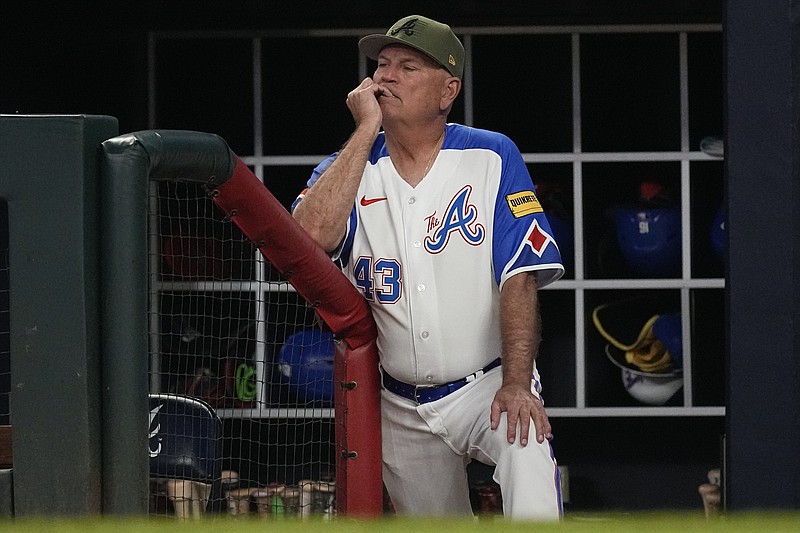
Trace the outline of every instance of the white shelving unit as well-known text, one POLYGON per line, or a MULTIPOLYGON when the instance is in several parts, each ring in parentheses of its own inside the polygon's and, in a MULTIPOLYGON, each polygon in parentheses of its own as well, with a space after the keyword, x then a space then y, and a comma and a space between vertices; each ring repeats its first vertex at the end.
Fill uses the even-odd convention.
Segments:
MULTIPOLYGON (((543 301, 546 334, 550 297, 573 306, 572 323, 558 331, 574 345, 574 361, 565 362, 563 353, 545 355, 554 360, 549 371, 570 382, 575 391, 551 404, 547 412, 554 417, 643 417, 647 416, 718 417, 726 414, 721 389, 711 397, 698 398, 698 387, 723 376, 709 376, 707 363, 697 375, 698 357, 713 358, 721 368, 723 339, 697 339, 697 331, 708 323, 722 320, 723 310, 713 300, 726 288, 721 268, 709 267, 696 241, 704 235, 699 226, 710 218, 708 201, 722 196, 722 161, 699 150, 692 95, 716 94, 703 88, 708 84, 721 86, 722 80, 689 62, 703 45, 692 43, 696 35, 709 42, 722 41, 720 24, 688 24, 680 25, 515 26, 454 28, 466 44, 467 66, 461 100, 453 120, 505 132, 503 116, 513 121, 514 110, 549 106, 549 101, 527 101, 525 95, 553 74, 568 85, 550 92, 568 103, 552 112, 540 127, 559 131, 564 141, 558 150, 539 150, 518 125, 510 135, 519 144, 536 180, 541 170, 554 169, 558 181, 572 193, 569 199, 574 227, 574 270, 544 291, 543 301), (677 293, 682 320, 684 364, 683 398, 679 405, 653 407, 622 402, 614 395, 605 405, 602 390, 591 382, 596 363, 592 354, 591 309, 601 296, 639 291, 677 293), (621 189, 608 176, 611 170, 642 169, 651 164, 664 171, 679 193, 682 229, 682 268, 679 276, 662 279, 637 279, 610 276, 596 265, 597 203, 614 204, 621 189), (603 124, 587 104, 587 96, 593 96, 598 79, 586 79, 598 73, 597 64, 586 66, 588 51, 596 62, 598 51, 585 42, 602 43, 604 39, 620 50, 626 42, 651 46, 655 55, 675 53, 665 64, 648 65, 668 87, 669 126, 651 124, 657 138, 667 128, 663 149, 615 149, 613 139, 595 139, 603 124), (526 56, 525 43, 532 43, 531 58, 547 62, 542 56, 552 52, 555 74, 541 70, 531 72, 515 58, 526 56), (489 47, 508 76, 489 80, 482 76, 489 47), (493 84, 510 87, 508 103, 482 91, 493 84), (695 306, 695 295, 710 296, 712 311, 701 316, 695 306), (597 189, 597 174, 607 181, 608 199, 588 193, 597 189), (698 353, 698 340, 720 346, 698 353), (611 149, 593 150, 598 144, 611 149), (659 44, 668 43, 666 53, 659 44)), ((301 189, 311 170, 327 153, 304 153, 297 130, 316 124, 324 142, 307 142, 311 147, 328 146, 332 152, 340 145, 350 124, 320 110, 298 93, 296 101, 280 103, 270 97, 287 79, 286 72, 271 73, 272 68, 286 67, 276 63, 274 46, 282 41, 285 48, 305 47, 297 56, 335 62, 338 49, 350 50, 338 79, 312 79, 313 85, 342 96, 372 70, 366 58, 357 56, 356 41, 363 34, 384 31, 376 28, 310 29, 299 32, 153 32, 149 39, 150 127, 210 130, 221 134, 282 202, 301 189), (250 93, 251 100, 236 103, 252 109, 250 125, 223 118, 224 108, 202 117, 179 114, 186 87, 180 86, 181 70, 202 62, 228 61, 242 67, 239 94, 250 93), (176 59, 202 41, 225 44, 219 58, 186 61, 176 59), (281 115, 280 104, 307 111, 305 127, 272 120, 281 115), (285 153, 287 148, 267 149, 278 130, 296 142, 296 153, 285 153), (252 135, 240 134, 250 127, 252 135), (236 131, 234 140, 225 135, 236 131)), ((267 292, 291 290, 284 285, 272 283, 256 251, 252 280, 187 283, 152 279, 154 291, 251 292, 255 316, 266 316, 267 292)), ((269 403, 264 389, 259 390, 255 408, 219 410, 222 417, 331 417, 330 409, 299 410, 269 403)), ((265 346, 265 323, 260 322, 255 364, 262 374, 270 363, 265 346)), ((609 55, 606 59, 615 72, 624 72, 623 57, 609 55)), ((700 109, 702 126, 722 128, 721 120, 715 125, 716 110, 707 118, 700 109)), ((205 102, 218 98, 229 106, 225 84, 205 102)), ((627 110, 641 126, 641 109, 627 110)), ((662 87, 655 86, 648 98, 655 102, 662 87)), ((297 63, 298 72, 309 73, 309 65, 297 63)), ((154 372, 152 386, 158 387, 158 372, 154 372)), ((711 53, 708 63, 722 62, 711 53)), ((153 355, 153 368, 158 368, 158 355, 153 355)), ((160 313, 154 298, 153 317, 160 313)), ((530 124, 531 131, 538 131, 539 124, 530 124)), ((201 46, 204 54, 215 47, 201 46)), ((159 252, 154 238, 154 256, 159 252)), ((636 138, 622 143, 637 144, 636 138)))

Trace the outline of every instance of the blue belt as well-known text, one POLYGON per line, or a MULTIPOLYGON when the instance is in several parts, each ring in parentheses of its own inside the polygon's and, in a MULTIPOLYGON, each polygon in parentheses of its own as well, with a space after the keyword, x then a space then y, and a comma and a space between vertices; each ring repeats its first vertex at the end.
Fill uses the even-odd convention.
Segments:
POLYGON ((486 366, 472 374, 461 379, 440 385, 424 386, 410 384, 397 380, 382 370, 382 382, 384 387, 389 391, 422 404, 434 401, 444 397, 457 390, 491 370, 497 367, 501 364, 501 359, 497 358, 486 366))

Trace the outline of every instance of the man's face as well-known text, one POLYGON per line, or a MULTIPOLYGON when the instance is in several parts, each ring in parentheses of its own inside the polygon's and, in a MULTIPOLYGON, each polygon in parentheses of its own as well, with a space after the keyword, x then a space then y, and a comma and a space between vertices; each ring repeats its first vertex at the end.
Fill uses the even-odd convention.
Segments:
POLYGON ((385 120, 395 118, 410 120, 426 118, 440 114, 443 92, 446 82, 450 78, 449 73, 424 54, 406 46, 400 45, 389 45, 380 52, 377 67, 372 80, 382 87, 384 93, 378 98, 385 120))

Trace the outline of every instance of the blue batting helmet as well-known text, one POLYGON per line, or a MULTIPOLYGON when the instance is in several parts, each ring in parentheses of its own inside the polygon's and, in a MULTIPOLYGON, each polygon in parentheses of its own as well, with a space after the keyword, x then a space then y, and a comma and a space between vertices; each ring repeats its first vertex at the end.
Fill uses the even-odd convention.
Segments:
POLYGON ((614 218, 619 249, 628 267, 637 275, 659 277, 676 275, 680 272, 681 260, 681 214, 679 208, 621 208, 614 211, 614 218))
POLYGON ((333 367, 335 347, 333 333, 316 329, 311 329, 298 332, 288 337, 279 351, 277 365, 283 381, 296 393, 299 401, 306 402, 328 404, 333 400, 333 367))

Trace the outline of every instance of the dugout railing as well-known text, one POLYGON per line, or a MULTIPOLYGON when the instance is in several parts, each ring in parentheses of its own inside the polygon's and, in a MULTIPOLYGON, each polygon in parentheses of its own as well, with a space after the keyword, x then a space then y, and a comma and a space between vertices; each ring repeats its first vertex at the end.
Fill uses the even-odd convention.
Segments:
MULTIPOLYGON (((152 181, 184 181, 202 184, 228 221, 234 224, 308 303, 337 339, 333 373, 335 424, 336 512, 349 516, 377 516, 383 513, 383 497, 380 470, 380 427, 375 326, 365 301, 320 247, 298 226, 291 216, 218 135, 193 131, 149 130, 116 137, 102 143, 102 172, 104 179, 104 251, 104 288, 111 293, 118 290, 120 277, 130 279, 131 265, 135 265, 137 283, 144 286, 146 238, 143 228, 147 215, 147 184, 152 181)), ((131 328, 130 309, 146 309, 146 293, 132 289, 123 291, 127 297, 109 299, 103 312, 112 330, 121 332, 106 347, 105 354, 114 354, 103 365, 108 371, 103 381, 110 390, 125 390, 125 395, 108 395, 110 433, 140 439, 140 428, 125 421, 124 413, 134 412, 145 417, 139 397, 131 391, 127 375, 136 375, 135 390, 143 389, 141 379, 147 375, 147 361, 134 355, 148 352, 140 332, 148 330, 145 322, 131 328)), ((132 478, 146 471, 146 463, 129 446, 123 445, 110 452, 115 459, 104 472, 105 479, 132 478)), ((129 502, 140 502, 146 494, 146 480, 140 480, 131 487, 132 494, 108 494, 108 510, 126 513, 129 502)), ((140 320, 146 320, 146 312, 136 313, 140 320)))

